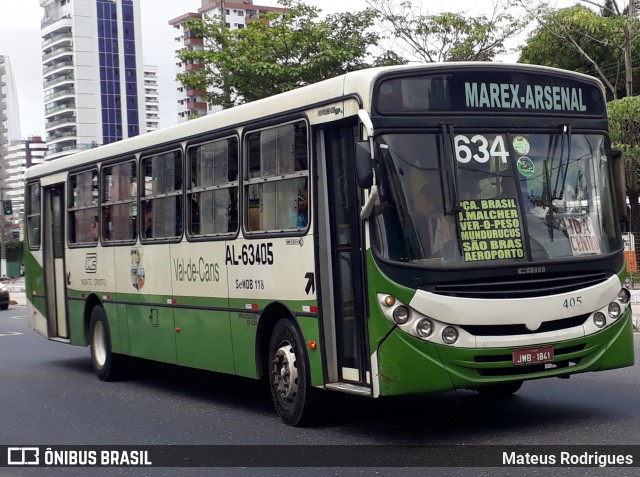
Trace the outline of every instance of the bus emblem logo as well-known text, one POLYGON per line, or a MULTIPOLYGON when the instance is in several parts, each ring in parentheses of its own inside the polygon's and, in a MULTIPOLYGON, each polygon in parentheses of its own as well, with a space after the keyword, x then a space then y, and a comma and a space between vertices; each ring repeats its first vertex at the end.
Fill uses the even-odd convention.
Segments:
POLYGON ((93 253, 87 253, 85 259, 85 272, 88 273, 96 273, 97 271, 97 254, 93 253))
POLYGON ((545 267, 523 267, 525 268, 519 268, 518 270, 518 275, 529 274, 543 273, 547 270, 546 269, 545 267))

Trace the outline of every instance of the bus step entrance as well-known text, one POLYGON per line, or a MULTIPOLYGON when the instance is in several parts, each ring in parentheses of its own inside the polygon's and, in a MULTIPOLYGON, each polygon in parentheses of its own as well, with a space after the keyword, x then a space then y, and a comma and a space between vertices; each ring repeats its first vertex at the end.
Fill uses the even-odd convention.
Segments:
POLYGON ((372 396, 372 390, 368 387, 345 383, 327 383, 324 387, 328 390, 346 393, 357 395, 366 396, 372 396))

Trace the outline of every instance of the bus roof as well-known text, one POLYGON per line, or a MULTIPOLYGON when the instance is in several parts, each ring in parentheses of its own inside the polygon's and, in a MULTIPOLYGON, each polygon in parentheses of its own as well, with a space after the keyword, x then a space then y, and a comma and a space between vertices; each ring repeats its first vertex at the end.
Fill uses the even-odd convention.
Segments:
POLYGON ((534 65, 482 62, 451 62, 414 65, 406 65, 372 68, 356 71, 266 98, 258 100, 189 121, 130 138, 77 153, 37 165, 27 169, 26 179, 43 176, 83 165, 88 165, 106 158, 126 156, 150 148, 178 142, 214 131, 229 129, 240 126, 248 122, 268 118, 286 111, 302 111, 339 100, 347 96, 358 97, 365 109, 370 109, 374 81, 382 75, 399 72, 411 72, 419 70, 435 73, 439 70, 468 69, 501 69, 520 70, 524 72, 544 72, 569 76, 575 79, 597 84, 602 91, 603 85, 596 79, 590 76, 549 67, 534 65))

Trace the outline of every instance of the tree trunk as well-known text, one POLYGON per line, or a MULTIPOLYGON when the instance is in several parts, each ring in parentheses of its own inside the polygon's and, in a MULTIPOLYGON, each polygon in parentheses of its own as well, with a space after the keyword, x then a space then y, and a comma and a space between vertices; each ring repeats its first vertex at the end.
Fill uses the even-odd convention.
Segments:
POLYGON ((633 22, 635 19, 635 0, 629 0, 628 13, 628 22, 625 31, 625 68, 626 90, 626 96, 629 97, 633 96, 633 82, 632 59, 632 52, 633 26, 633 22))

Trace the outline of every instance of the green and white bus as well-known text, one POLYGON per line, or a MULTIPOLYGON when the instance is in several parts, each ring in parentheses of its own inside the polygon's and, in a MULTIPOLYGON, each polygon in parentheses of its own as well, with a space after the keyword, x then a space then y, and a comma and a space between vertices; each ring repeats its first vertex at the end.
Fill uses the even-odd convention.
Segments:
POLYGON ((628 366, 634 363, 631 314, 620 227, 626 213, 622 167, 609 144, 606 105, 601 84, 591 77, 543 67, 484 63, 451 63, 363 70, 30 168, 26 178, 26 270, 28 313, 32 327, 51 340, 90 347, 93 366, 100 380, 115 380, 135 357, 268 381, 277 412, 286 423, 299 426, 312 417, 318 389, 376 397, 467 389, 498 397, 516 392, 524 381, 628 366))

